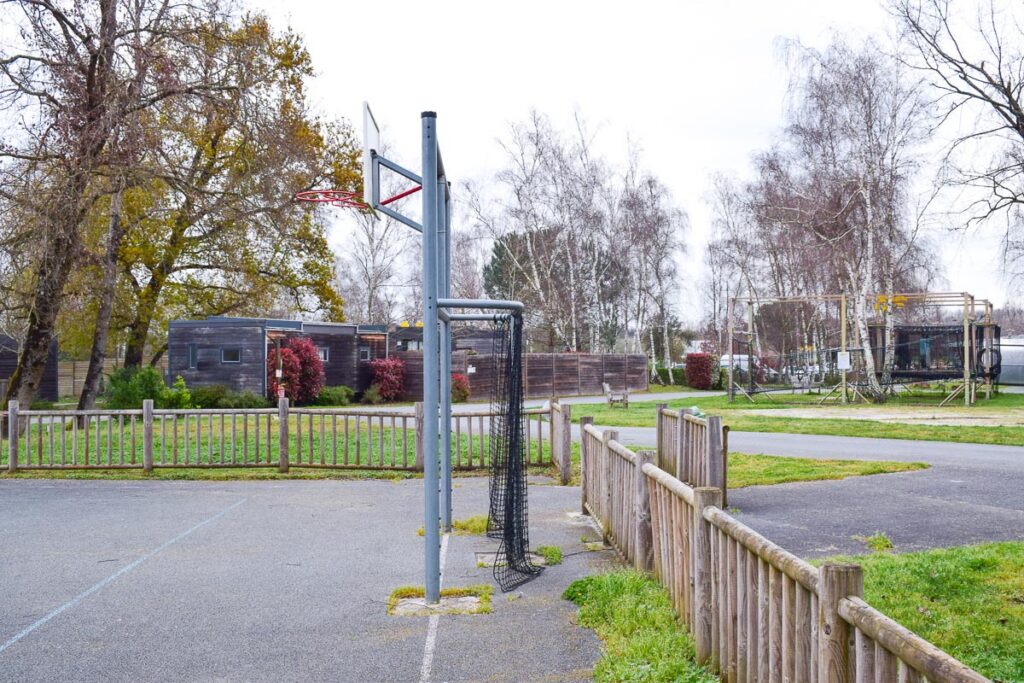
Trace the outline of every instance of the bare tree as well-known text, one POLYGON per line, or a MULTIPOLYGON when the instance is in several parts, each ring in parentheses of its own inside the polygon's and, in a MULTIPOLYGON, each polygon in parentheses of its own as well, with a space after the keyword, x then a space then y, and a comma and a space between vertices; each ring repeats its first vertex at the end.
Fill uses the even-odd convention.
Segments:
POLYGON ((963 7, 947 0, 892 0, 890 9, 899 22, 903 38, 910 48, 907 63, 924 75, 935 90, 940 122, 955 127, 955 135, 945 155, 945 179, 968 189, 968 205, 964 208, 968 225, 1000 214, 1007 218, 1004 256, 1010 265, 1016 265, 1024 254, 1024 119, 1024 45, 1021 40, 1024 12, 1019 3, 981 0, 972 16, 956 10, 963 7))
POLYGON ((398 323, 399 308, 406 297, 407 289, 413 286, 411 265, 413 240, 407 227, 388 216, 376 217, 372 212, 360 212, 356 220, 353 231, 338 259, 338 276, 339 288, 346 300, 349 318, 357 322, 375 324, 398 323))

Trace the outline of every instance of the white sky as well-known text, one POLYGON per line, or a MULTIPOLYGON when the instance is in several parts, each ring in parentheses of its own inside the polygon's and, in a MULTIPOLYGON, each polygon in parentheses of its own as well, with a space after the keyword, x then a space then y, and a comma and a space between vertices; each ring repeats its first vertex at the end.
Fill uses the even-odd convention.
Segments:
MULTIPOLYGON (((663 180, 692 221, 685 267, 687 286, 680 293, 679 312, 693 320, 699 312, 685 301, 695 295, 710 215, 704 200, 712 172, 744 173, 751 153, 768 146, 782 121, 786 74, 777 55, 777 37, 796 38, 808 45, 824 46, 831 30, 861 34, 890 32, 892 22, 876 0, 725 0, 717 2, 586 2, 557 0, 508 2, 455 1, 431 3, 407 1, 333 2, 250 0, 251 5, 266 10, 277 25, 289 24, 305 37, 318 73, 312 92, 314 104, 328 115, 346 117, 361 131, 361 101, 369 100, 399 163, 418 170, 420 111, 437 110, 439 133, 449 179, 487 181, 503 161, 496 140, 535 107, 567 129, 576 110, 598 131, 599 148, 613 161, 624 162, 627 134, 641 146, 644 165, 663 180)), ((998 239, 975 232, 966 238, 942 232, 931 236, 940 246, 949 290, 967 290, 1002 304, 1007 288, 998 269, 998 239)), ((344 250, 344 231, 339 227, 331 239, 337 250, 344 250)))

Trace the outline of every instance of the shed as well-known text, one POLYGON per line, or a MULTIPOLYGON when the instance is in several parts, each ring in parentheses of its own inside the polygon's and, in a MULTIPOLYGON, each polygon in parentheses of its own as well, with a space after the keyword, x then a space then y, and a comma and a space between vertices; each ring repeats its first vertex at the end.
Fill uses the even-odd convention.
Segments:
POLYGON ((212 317, 202 320, 176 320, 169 323, 168 350, 168 372, 170 379, 180 375, 189 386, 224 385, 235 391, 249 391, 262 395, 267 395, 267 354, 274 344, 293 336, 308 337, 317 347, 324 365, 326 386, 346 385, 361 393, 373 381, 369 361, 387 356, 387 333, 370 329, 364 330, 355 324, 261 318, 212 317))

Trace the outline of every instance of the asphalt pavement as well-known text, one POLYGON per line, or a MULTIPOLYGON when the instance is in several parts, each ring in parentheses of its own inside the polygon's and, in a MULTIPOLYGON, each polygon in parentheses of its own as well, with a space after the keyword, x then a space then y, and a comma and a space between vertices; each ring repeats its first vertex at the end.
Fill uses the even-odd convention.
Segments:
MULTIPOLYGON (((422 583, 423 541, 415 532, 422 523, 422 481, 143 482, 44 480, 5 480, 0 482, 0 675, 2 681, 476 681, 586 680, 600 650, 596 636, 571 622, 575 607, 559 597, 570 581, 606 567, 611 553, 583 551, 581 536, 596 537, 587 520, 572 515, 579 507, 578 489, 545 485, 529 487, 532 545, 560 545, 566 560, 508 596, 496 590, 492 615, 440 617, 430 671, 423 675, 428 618, 387 616, 386 599, 395 587, 422 583)), ((476 567, 475 551, 495 551, 495 540, 455 536, 447 547, 444 586, 492 583, 491 570, 476 567)), ((458 478, 455 493, 456 517, 487 513, 487 478, 458 478)))

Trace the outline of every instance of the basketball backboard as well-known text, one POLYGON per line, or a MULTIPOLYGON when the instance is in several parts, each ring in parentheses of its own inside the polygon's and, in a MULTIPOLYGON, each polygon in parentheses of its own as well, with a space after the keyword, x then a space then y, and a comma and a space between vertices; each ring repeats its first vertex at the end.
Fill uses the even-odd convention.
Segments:
POLYGON ((381 149, 380 130, 368 103, 363 101, 363 166, 364 200, 367 205, 371 207, 375 206, 374 197, 376 178, 374 177, 373 158, 374 153, 379 153, 381 149))

